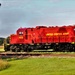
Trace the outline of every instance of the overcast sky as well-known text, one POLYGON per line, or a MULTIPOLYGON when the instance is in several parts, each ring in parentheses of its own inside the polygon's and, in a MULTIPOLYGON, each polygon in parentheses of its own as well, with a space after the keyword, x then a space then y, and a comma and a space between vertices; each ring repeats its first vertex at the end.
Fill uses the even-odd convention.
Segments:
POLYGON ((0 0, 1 5, 2 4, 0 8, 0 36, 1 36, 5 37, 10 35, 11 34, 15 33, 18 28, 21 27, 34 27, 38 25, 53 26, 70 25, 74 25, 75 23, 75 0, 0 0))

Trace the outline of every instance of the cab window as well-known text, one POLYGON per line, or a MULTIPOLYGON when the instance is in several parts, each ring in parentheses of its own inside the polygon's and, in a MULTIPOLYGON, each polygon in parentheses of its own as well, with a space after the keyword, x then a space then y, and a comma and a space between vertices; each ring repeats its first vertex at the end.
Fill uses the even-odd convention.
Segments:
POLYGON ((19 32, 19 35, 23 35, 23 32, 19 32))

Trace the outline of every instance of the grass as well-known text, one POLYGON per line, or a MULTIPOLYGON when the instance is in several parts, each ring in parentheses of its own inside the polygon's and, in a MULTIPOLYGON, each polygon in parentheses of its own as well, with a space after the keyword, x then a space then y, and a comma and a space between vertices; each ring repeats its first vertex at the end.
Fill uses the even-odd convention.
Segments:
POLYGON ((0 71, 9 67, 9 63, 6 61, 2 61, 4 60, 0 59, 0 71))
POLYGON ((3 70, 0 72, 0 75, 75 75, 75 58, 25 58, 27 59, 15 60, 10 61, 8 62, 12 65, 7 69, 3 70))
POLYGON ((0 46, 0 51, 4 51, 4 46, 2 46, 4 45, 0 46))

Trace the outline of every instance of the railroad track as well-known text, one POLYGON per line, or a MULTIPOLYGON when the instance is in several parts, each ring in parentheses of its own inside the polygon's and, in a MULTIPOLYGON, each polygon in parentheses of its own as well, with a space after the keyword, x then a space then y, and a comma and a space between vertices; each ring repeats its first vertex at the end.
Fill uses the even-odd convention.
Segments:
POLYGON ((0 52, 0 58, 21 58, 34 57, 75 57, 75 53, 42 53, 38 52, 40 53, 34 52, 0 52))
POLYGON ((41 54, 39 53, 33 53, 21 52, 1 52, 0 54, 0 58, 8 58, 19 57, 26 58, 24 57, 36 56, 41 56, 41 54))

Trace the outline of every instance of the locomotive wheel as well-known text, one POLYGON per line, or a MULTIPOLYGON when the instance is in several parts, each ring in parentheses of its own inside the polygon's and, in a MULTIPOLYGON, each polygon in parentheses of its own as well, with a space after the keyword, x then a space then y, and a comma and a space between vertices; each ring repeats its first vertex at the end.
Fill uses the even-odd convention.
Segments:
POLYGON ((13 52, 13 46, 14 45, 10 46, 10 52, 13 52))
POLYGON ((60 46, 55 44, 53 48, 53 51, 57 51, 56 52, 60 51, 60 46))
POLYGON ((72 52, 72 51, 75 52, 75 45, 72 45, 71 43, 69 51, 72 52))
POLYGON ((19 50, 20 49, 16 46, 12 45, 10 47, 10 51, 13 52, 18 52, 19 50))

